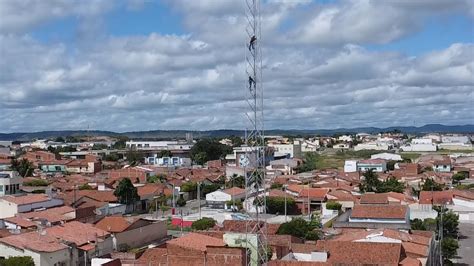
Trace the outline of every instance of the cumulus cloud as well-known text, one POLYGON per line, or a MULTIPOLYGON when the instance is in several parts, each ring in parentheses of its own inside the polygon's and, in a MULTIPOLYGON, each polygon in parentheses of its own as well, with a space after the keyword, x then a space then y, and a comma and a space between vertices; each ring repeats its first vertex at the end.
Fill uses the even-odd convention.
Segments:
MULTIPOLYGON (((167 35, 156 33, 132 36, 103 36, 100 41, 86 38, 87 45, 72 47, 66 43, 44 43, 24 33, 25 29, 48 18, 38 19, 34 22, 6 23, 9 34, 0 34, 0 92, 4 100, 0 102, 0 119, 5 131, 22 131, 93 128, 118 131, 164 129, 212 129, 227 128, 244 129, 247 124, 244 115, 247 106, 244 99, 247 85, 244 69, 243 8, 240 1, 169 1, 170 6, 184 15, 186 34, 167 35)), ((411 125, 415 119, 419 123, 473 123, 474 70, 473 43, 455 43, 446 48, 411 57, 392 51, 374 51, 364 47, 363 43, 382 39, 386 42, 398 38, 413 30, 403 23, 420 23, 418 19, 392 24, 393 20, 407 18, 401 10, 420 8, 400 1, 386 2, 390 7, 380 26, 369 16, 380 11, 374 2, 362 1, 314 6, 311 1, 268 1, 262 20, 265 22, 264 56, 265 120, 267 128, 332 128, 341 127, 411 125), (356 17, 365 15, 369 21, 359 22, 356 17), (310 17, 305 17, 314 8, 318 8, 318 12, 310 17), (349 28, 344 32, 331 32, 343 26, 349 28), (306 23, 318 19, 315 29, 306 23), (305 14, 303 19, 294 19, 295 14, 305 14), (287 41, 296 36, 300 38, 293 43, 287 41), (321 44, 320 37, 330 41, 321 44)), ((56 17, 75 14, 104 12, 111 7, 101 6, 88 11, 78 7, 56 17)), ((442 1, 435 1, 424 13, 447 12, 442 1)), ((137 8, 141 8, 142 1, 131 1, 137 8)), ((452 7, 452 12, 458 11, 460 7, 452 7)))

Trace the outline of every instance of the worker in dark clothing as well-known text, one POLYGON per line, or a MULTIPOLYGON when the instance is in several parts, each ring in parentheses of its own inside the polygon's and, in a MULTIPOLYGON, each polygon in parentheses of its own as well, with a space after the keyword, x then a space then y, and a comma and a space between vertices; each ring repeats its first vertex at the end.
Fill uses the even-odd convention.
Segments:
POLYGON ((257 39, 255 35, 253 35, 250 40, 248 48, 250 52, 252 49, 255 50, 255 43, 257 39))
POLYGON ((249 90, 251 90, 253 84, 254 89, 256 87, 256 83, 254 79, 250 76, 249 77, 248 81, 249 83, 249 90))

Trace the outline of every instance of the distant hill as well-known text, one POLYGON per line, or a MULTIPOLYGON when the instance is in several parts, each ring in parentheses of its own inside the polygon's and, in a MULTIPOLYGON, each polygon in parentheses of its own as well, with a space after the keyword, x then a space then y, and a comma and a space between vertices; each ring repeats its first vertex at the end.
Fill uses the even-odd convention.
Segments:
MULTIPOLYGON (((116 133, 118 132, 92 130, 90 131, 83 130, 53 131, 46 131, 26 133, 0 133, 0 140, 7 140, 28 141, 34 139, 41 139, 71 136, 126 136, 130 138, 157 139, 165 139, 184 138, 187 133, 192 133, 194 138, 212 137, 241 136, 245 135, 243 130, 232 130, 222 129, 220 130, 197 131, 179 130, 163 130, 143 131, 116 133)), ((474 133, 474 125, 461 125, 449 126, 438 124, 430 124, 419 127, 394 127, 382 128, 370 127, 350 128, 328 129, 302 130, 286 130, 274 129, 265 131, 265 135, 299 135, 303 136, 314 135, 321 135, 326 136, 335 134, 354 133, 373 133, 386 132, 396 130, 409 134, 436 133, 474 133)))

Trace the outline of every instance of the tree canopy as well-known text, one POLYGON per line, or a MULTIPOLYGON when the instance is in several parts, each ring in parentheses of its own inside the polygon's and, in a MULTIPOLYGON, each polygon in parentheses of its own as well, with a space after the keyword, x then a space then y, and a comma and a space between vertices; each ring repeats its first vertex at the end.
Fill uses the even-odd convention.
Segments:
POLYGON ((384 181, 379 180, 377 174, 373 170, 369 170, 364 173, 365 179, 360 183, 359 188, 361 192, 373 192, 377 193, 394 192, 402 193, 405 189, 405 185, 397 180, 395 177, 389 177, 384 181))
POLYGON ((316 166, 318 156, 320 156, 317 153, 313 152, 306 152, 303 159, 303 163, 296 168, 296 170, 298 173, 311 171, 316 169, 317 165, 316 166))
POLYGON ((314 221, 309 222, 301 218, 295 218, 290 221, 282 224, 278 229, 277 234, 283 235, 282 234, 295 236, 307 240, 315 240, 319 239, 318 225, 320 225, 320 222, 312 222, 314 221))
MULTIPOLYGON (((285 208, 285 198, 283 197, 267 197, 266 199, 267 213, 274 214, 278 213, 280 214, 284 214, 285 208)), ((293 198, 287 197, 286 201, 287 209, 287 214, 295 214, 298 212, 298 208, 296 202, 293 198)))
POLYGON ((140 198, 137 191, 137 188, 133 186, 133 184, 129 178, 123 178, 119 183, 117 187, 114 192, 114 194, 118 199, 119 202, 123 204, 131 204, 139 200, 140 198))
POLYGON ((429 178, 428 179, 427 178, 423 184, 421 189, 424 191, 442 191, 444 186, 434 181, 433 179, 429 178))
POLYGON ((232 147, 222 144, 215 140, 207 139, 202 139, 195 143, 191 149, 190 154, 192 160, 198 164, 202 165, 211 160, 215 160, 223 158, 227 154, 232 153, 232 147))
POLYGON ((206 217, 204 217, 200 219, 193 222, 191 228, 194 230, 207 230, 215 226, 216 224, 216 220, 206 217))
POLYGON ((0 266, 35 266, 35 264, 33 258, 29 256, 13 256, 5 259, 0 259, 0 266))
POLYGON ((18 172, 20 176, 25 177, 31 176, 33 172, 34 168, 33 164, 30 162, 25 158, 24 158, 20 160, 12 159, 11 162, 11 169, 18 172))

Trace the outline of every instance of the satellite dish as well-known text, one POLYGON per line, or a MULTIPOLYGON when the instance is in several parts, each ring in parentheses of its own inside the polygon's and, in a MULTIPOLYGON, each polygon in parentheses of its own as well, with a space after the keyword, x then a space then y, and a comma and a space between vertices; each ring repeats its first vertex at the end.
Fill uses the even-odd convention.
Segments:
POLYGON ((102 215, 102 211, 100 209, 96 209, 92 212, 97 215, 102 215))

